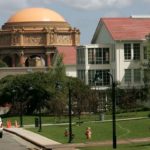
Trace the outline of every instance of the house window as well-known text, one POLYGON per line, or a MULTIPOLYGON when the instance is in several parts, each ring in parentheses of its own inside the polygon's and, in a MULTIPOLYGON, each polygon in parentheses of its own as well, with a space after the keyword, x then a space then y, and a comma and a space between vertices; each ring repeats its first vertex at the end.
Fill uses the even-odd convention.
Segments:
POLYGON ((135 83, 139 83, 141 80, 141 70, 139 69, 134 69, 134 81, 135 83))
POLYGON ((125 69, 125 83, 130 83, 131 81, 131 69, 125 69))
POLYGON ((96 64, 102 64, 102 50, 103 49, 99 48, 94 49, 96 50, 96 64))
POLYGON ((110 83, 110 76, 108 74, 109 70, 103 70, 103 85, 106 86, 104 85, 109 85, 110 83))
POLYGON ((131 58, 131 44, 127 43, 129 44, 124 44, 124 56, 125 60, 130 60, 131 58))
POLYGON ((85 81, 85 70, 77 70, 77 74, 78 78, 84 81, 85 81))
POLYGON ((108 86, 110 83, 110 78, 108 74, 108 73, 110 70, 105 69, 103 70, 89 70, 88 73, 88 77, 89 85, 106 86, 108 86), (94 80, 96 74, 100 75, 98 76, 100 80, 94 80))
POLYGON ((109 64, 109 48, 103 48, 103 64, 109 64))
POLYGON ((143 81, 145 85, 150 85, 150 81, 148 80, 150 72, 150 70, 149 69, 145 69, 143 70, 143 74, 144 76, 143 81))
POLYGON ((95 74, 96 73, 95 70, 89 70, 88 73, 88 81, 89 85, 93 85, 94 84, 94 80, 95 74))
POLYGON ((135 43, 134 45, 133 43, 133 59, 136 60, 140 60, 140 44, 139 43, 135 43))
POLYGON ((88 51, 88 63, 91 64, 109 64, 109 48, 94 48, 96 49, 92 48, 89 48, 88 51))
POLYGON ((144 45, 143 52, 144 59, 148 59, 148 54, 146 45, 145 47, 144 45))
POLYGON ((95 57, 95 53, 94 48, 89 48, 88 51, 88 63, 90 64, 94 64, 95 63, 94 59, 95 57))
POLYGON ((77 49, 77 63, 80 64, 85 64, 85 49, 77 49))

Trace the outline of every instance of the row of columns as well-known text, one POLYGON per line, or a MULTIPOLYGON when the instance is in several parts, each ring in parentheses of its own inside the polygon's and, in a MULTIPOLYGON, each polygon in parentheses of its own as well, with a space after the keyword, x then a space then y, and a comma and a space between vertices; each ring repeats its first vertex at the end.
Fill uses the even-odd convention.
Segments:
MULTIPOLYGON (((49 52, 49 54, 47 51, 45 59, 46 66, 50 67, 52 65, 52 61, 53 53, 49 52)), ((22 67, 26 66, 25 65, 25 56, 23 51, 22 50, 19 54, 19 65, 22 67)), ((12 58, 12 67, 16 67, 16 62, 15 55, 13 55, 12 58)))

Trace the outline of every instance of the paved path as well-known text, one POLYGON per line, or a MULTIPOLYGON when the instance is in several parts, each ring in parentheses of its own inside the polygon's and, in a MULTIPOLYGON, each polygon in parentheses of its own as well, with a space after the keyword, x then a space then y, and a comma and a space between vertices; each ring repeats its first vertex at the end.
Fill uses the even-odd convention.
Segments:
MULTIPOLYGON (((74 148, 89 147, 97 146, 99 147, 101 146, 112 145, 112 141, 103 141, 99 142, 93 142, 81 143, 69 144, 65 144, 55 145, 51 146, 52 150, 60 150, 58 149, 63 150, 73 150, 70 148, 74 148)), ((150 142, 150 137, 148 138, 143 138, 133 139, 119 140, 118 139, 117 144, 130 144, 137 143, 150 142)), ((47 149, 51 147, 47 146, 47 149)))
MULTIPOLYGON (((34 144, 39 146, 44 149, 49 150, 75 150, 76 148, 87 147, 97 146, 112 145, 112 141, 108 141, 94 142, 78 143, 66 144, 62 144, 57 142, 53 140, 51 140, 38 134, 32 132, 24 129, 22 128, 5 128, 4 130, 8 132, 10 132, 20 136, 21 137, 29 141, 34 144)), ((137 143, 150 142, 150 137, 149 138, 145 138, 131 139, 127 139, 119 140, 118 139, 117 144, 128 144, 137 143)))
POLYGON ((5 131, 15 134, 27 140, 28 141, 29 141, 34 144, 39 146, 40 147, 45 148, 48 144, 49 146, 49 147, 53 145, 55 145, 55 146, 59 144, 62 144, 57 142, 53 140, 52 140, 40 135, 30 131, 26 130, 22 128, 4 128, 5 131))

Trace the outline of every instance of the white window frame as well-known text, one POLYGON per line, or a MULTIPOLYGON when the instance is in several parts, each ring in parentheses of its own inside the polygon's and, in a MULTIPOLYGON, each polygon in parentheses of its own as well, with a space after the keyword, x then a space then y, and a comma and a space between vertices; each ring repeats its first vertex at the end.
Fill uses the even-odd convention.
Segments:
POLYGON ((131 60, 132 58, 132 52, 131 43, 124 43, 124 60, 131 60))
POLYGON ((132 70, 130 69, 125 69, 124 82, 127 83, 131 83, 132 81, 132 70))
POLYGON ((140 43, 133 43, 133 60, 140 60, 140 43))
POLYGON ((135 69, 133 70, 134 72, 134 83, 140 83, 141 81, 141 69, 137 68, 139 69, 135 69))
POLYGON ((130 60, 139 61, 141 58, 141 44, 137 42, 138 43, 134 42, 136 43, 124 43, 124 60, 127 61, 132 61, 130 60), (135 46, 138 45, 137 47, 135 46))

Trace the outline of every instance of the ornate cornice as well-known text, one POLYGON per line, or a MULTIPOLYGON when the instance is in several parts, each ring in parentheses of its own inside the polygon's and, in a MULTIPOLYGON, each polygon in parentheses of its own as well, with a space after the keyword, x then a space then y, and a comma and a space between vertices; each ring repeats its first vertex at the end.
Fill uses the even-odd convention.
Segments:
POLYGON ((67 28, 72 27, 66 22, 20 22, 16 23, 5 23, 2 27, 3 30, 15 28, 16 29, 22 29, 22 27, 25 28, 33 28, 33 29, 46 27, 51 28, 57 27, 58 28, 67 28))
POLYGON ((17 47, 21 46, 28 47, 39 47, 44 46, 42 47, 50 46, 65 45, 69 46, 74 45, 79 45, 80 41, 80 32, 79 30, 75 28, 71 28, 71 26, 66 22, 49 22, 44 23, 39 22, 39 24, 37 23, 6 23, 0 31, 0 48, 9 47, 17 47))

